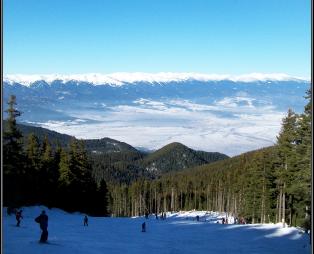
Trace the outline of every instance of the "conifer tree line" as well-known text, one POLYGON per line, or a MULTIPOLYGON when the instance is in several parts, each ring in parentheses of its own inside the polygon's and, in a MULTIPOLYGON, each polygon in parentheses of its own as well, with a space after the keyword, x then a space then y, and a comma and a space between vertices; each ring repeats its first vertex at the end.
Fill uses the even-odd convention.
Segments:
POLYGON ((3 205, 9 207, 17 207, 27 205, 45 204, 49 207, 58 207, 68 211, 79 211, 95 215, 106 215, 109 213, 108 208, 108 190, 106 182, 103 180, 97 185, 92 175, 92 170, 91 163, 82 144, 79 140, 73 139, 67 148, 63 148, 57 144, 54 149, 46 137, 41 143, 34 134, 30 134, 27 138, 26 144, 24 144, 22 134, 16 125, 16 118, 21 114, 16 108, 16 98, 12 95, 8 103, 8 109, 6 110, 8 117, 4 130, 3 137, 3 205))
POLYGON ((114 186, 111 190, 112 202, 112 215, 117 216, 133 216, 142 215, 147 211, 151 213, 159 213, 163 211, 196 210, 223 211, 238 217, 243 217, 251 223, 282 222, 289 225, 301 225, 305 227, 310 227, 311 187, 311 153, 312 149, 311 138, 311 91, 309 90, 306 96, 308 102, 302 114, 297 114, 290 109, 283 120, 281 129, 274 146, 247 153, 228 159, 190 169, 176 173, 167 174, 158 179, 150 180, 143 178, 135 181, 129 185, 123 184, 114 186))

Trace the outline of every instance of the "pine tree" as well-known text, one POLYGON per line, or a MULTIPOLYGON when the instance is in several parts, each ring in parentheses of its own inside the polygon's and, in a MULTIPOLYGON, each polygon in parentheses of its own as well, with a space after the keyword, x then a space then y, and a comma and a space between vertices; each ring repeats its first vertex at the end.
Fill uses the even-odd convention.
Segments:
MULTIPOLYGON (((49 201, 48 205, 52 206, 57 207, 60 205, 60 201, 59 196, 60 190, 59 192, 61 182, 59 181, 60 177, 60 171, 62 172, 62 170, 60 170, 60 167, 62 165, 63 168, 62 162, 60 165, 61 159, 62 149, 59 143, 57 143, 53 156, 52 162, 51 173, 51 177, 52 181, 51 184, 53 185, 50 194, 49 201)), ((66 160, 64 160, 64 163, 66 163, 66 160)))
POLYGON ((3 204, 6 206, 16 206, 20 205, 23 201, 23 176, 25 168, 24 161, 25 161, 24 156, 22 144, 22 135, 21 131, 17 127, 16 118, 20 116, 21 112, 16 109, 16 97, 13 95, 11 95, 8 103, 9 107, 6 111, 8 116, 4 130, 3 137, 3 185, 3 204))
POLYGON ((90 190, 95 190, 96 186, 94 180, 92 176, 92 169, 91 164, 87 155, 83 142, 75 140, 73 140, 70 145, 69 157, 70 163, 70 169, 73 174, 74 178, 74 183, 79 186, 79 189, 84 193, 88 192, 90 190))
MULTIPOLYGON (((54 155, 53 154, 52 148, 48 139, 46 135, 42 144, 40 154, 41 152, 41 165, 40 176, 42 184, 43 200, 43 202, 47 205, 51 206, 54 204, 57 185, 56 184, 59 176, 57 167, 55 167, 54 155)), ((55 155, 58 156, 60 155, 55 155)))
POLYGON ((97 204, 98 208, 99 209, 97 209, 100 215, 108 215, 109 213, 109 195, 108 197, 109 192, 106 181, 103 178, 100 183, 100 185, 98 189, 98 201, 99 203, 97 204))
POLYGON ((61 150, 60 154, 59 171, 59 175, 58 182, 59 188, 65 188, 69 186, 72 182, 74 177, 73 174, 70 169, 69 160, 67 152, 65 150, 61 150))
MULTIPOLYGON (((311 167, 312 145, 312 110, 311 106, 312 104, 311 89, 309 89, 306 94, 305 98, 309 100, 304 109, 304 113, 300 115, 298 123, 297 134, 297 160, 298 164, 297 166, 297 170, 294 176, 295 180, 294 188, 295 198, 298 203, 298 207, 296 207, 296 214, 299 215, 299 218, 304 221, 303 223, 306 228, 309 228, 310 224, 310 220, 311 194, 311 167)), ((294 225, 296 224, 297 216, 296 216, 294 225)))
POLYGON ((289 108, 287 116, 283 120, 282 127, 278 137, 277 138, 278 164, 279 164, 277 172, 278 180, 279 201, 278 214, 278 221, 282 221, 284 225, 286 221, 286 203, 287 195, 293 195, 293 191, 291 188, 293 185, 293 176, 296 169, 296 151, 297 137, 296 133, 297 129, 297 115, 289 108))
POLYGON ((60 197, 62 206, 64 206, 69 210, 76 211, 74 210, 79 210, 83 212, 89 212, 95 210, 95 207, 93 203, 94 196, 96 195, 97 190, 97 186, 92 176, 92 168, 82 142, 73 139, 70 144, 68 152, 62 150, 59 166, 59 177, 58 181, 59 183, 58 192, 60 197))
POLYGON ((21 131, 17 127, 16 121, 16 117, 18 117, 21 115, 20 111, 16 110, 15 106, 16 104, 16 97, 13 95, 11 95, 8 103, 9 107, 6 111, 8 116, 4 130, 3 136, 4 160, 4 174, 22 173, 21 168, 17 167, 17 163, 20 161, 23 150, 22 145, 22 136, 23 138, 21 131))
POLYGON ((61 149, 60 154, 60 160, 58 170, 59 172, 59 176, 57 184, 57 196, 58 204, 57 206, 66 210, 70 209, 72 205, 72 202, 70 190, 71 184, 73 180, 73 175, 70 169, 68 153, 63 149, 61 149))
POLYGON ((40 176, 41 165, 40 162, 41 158, 40 151, 40 147, 38 138, 32 133, 27 138, 26 150, 27 168, 26 166, 25 180, 24 180, 28 186, 26 190, 25 190, 28 197, 28 201, 31 205, 32 204, 38 203, 42 201, 42 189, 41 191, 42 186, 40 176))
POLYGON ((39 172, 40 171, 41 163, 41 155, 39 141, 37 137, 32 133, 28 136, 28 141, 26 149, 26 154, 28 161, 29 166, 34 172, 31 172, 32 175, 35 172, 39 172))

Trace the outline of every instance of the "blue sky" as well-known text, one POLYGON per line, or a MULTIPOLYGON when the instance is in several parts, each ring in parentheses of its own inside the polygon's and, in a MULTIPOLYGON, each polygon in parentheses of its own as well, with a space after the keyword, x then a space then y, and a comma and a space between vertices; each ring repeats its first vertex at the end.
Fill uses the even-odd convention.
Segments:
POLYGON ((310 0, 176 0, 141 0, 93 0, 89 1, 67 0, 4 0, 4 49, 4 74, 41 74, 57 73, 61 74, 80 73, 147 72, 193 72, 237 75, 254 72, 270 73, 281 72, 296 76, 309 77, 311 64, 310 15, 310 0))

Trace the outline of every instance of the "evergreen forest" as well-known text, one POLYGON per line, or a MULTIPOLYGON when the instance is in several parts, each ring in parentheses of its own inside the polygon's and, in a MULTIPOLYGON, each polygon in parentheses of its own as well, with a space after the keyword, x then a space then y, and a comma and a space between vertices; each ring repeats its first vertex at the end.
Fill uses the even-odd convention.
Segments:
POLYGON ((312 107, 311 90, 305 96, 308 101, 302 114, 297 114, 290 108, 282 122, 275 145, 246 153, 230 158, 224 154, 195 151, 177 143, 173 143, 151 154, 142 152, 124 143, 106 138, 98 140, 80 140, 40 128, 27 127, 16 123, 21 113, 16 109, 17 99, 11 94, 6 111, 8 118, 4 121, 3 144, 3 205, 7 207, 17 207, 38 204, 42 204, 51 207, 58 207, 70 212, 79 211, 92 215, 103 216, 138 216, 147 213, 157 213, 169 211, 190 210, 224 211, 237 217, 243 217, 250 223, 284 222, 288 225, 310 228, 311 205, 312 107))

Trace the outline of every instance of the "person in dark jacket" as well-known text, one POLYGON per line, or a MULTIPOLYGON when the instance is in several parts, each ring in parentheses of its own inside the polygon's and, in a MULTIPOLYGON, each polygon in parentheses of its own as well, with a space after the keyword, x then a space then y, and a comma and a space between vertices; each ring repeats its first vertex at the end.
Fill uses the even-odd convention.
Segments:
POLYGON ((16 215, 17 225, 15 226, 19 227, 20 225, 21 219, 23 218, 22 214, 22 210, 20 210, 16 212, 16 215))
POLYGON ((142 223, 142 232, 146 232, 146 223, 144 223, 146 222, 142 223))
POLYGON ((85 214, 84 221, 84 226, 88 226, 88 218, 85 214))
POLYGON ((225 218, 222 218, 222 224, 225 224, 225 218))
POLYGON ((44 209, 41 214, 35 219, 36 222, 40 224, 40 229, 42 230, 41 239, 40 237, 40 242, 43 243, 47 242, 48 236, 48 229, 47 231, 48 225, 48 217, 45 212, 44 209))

